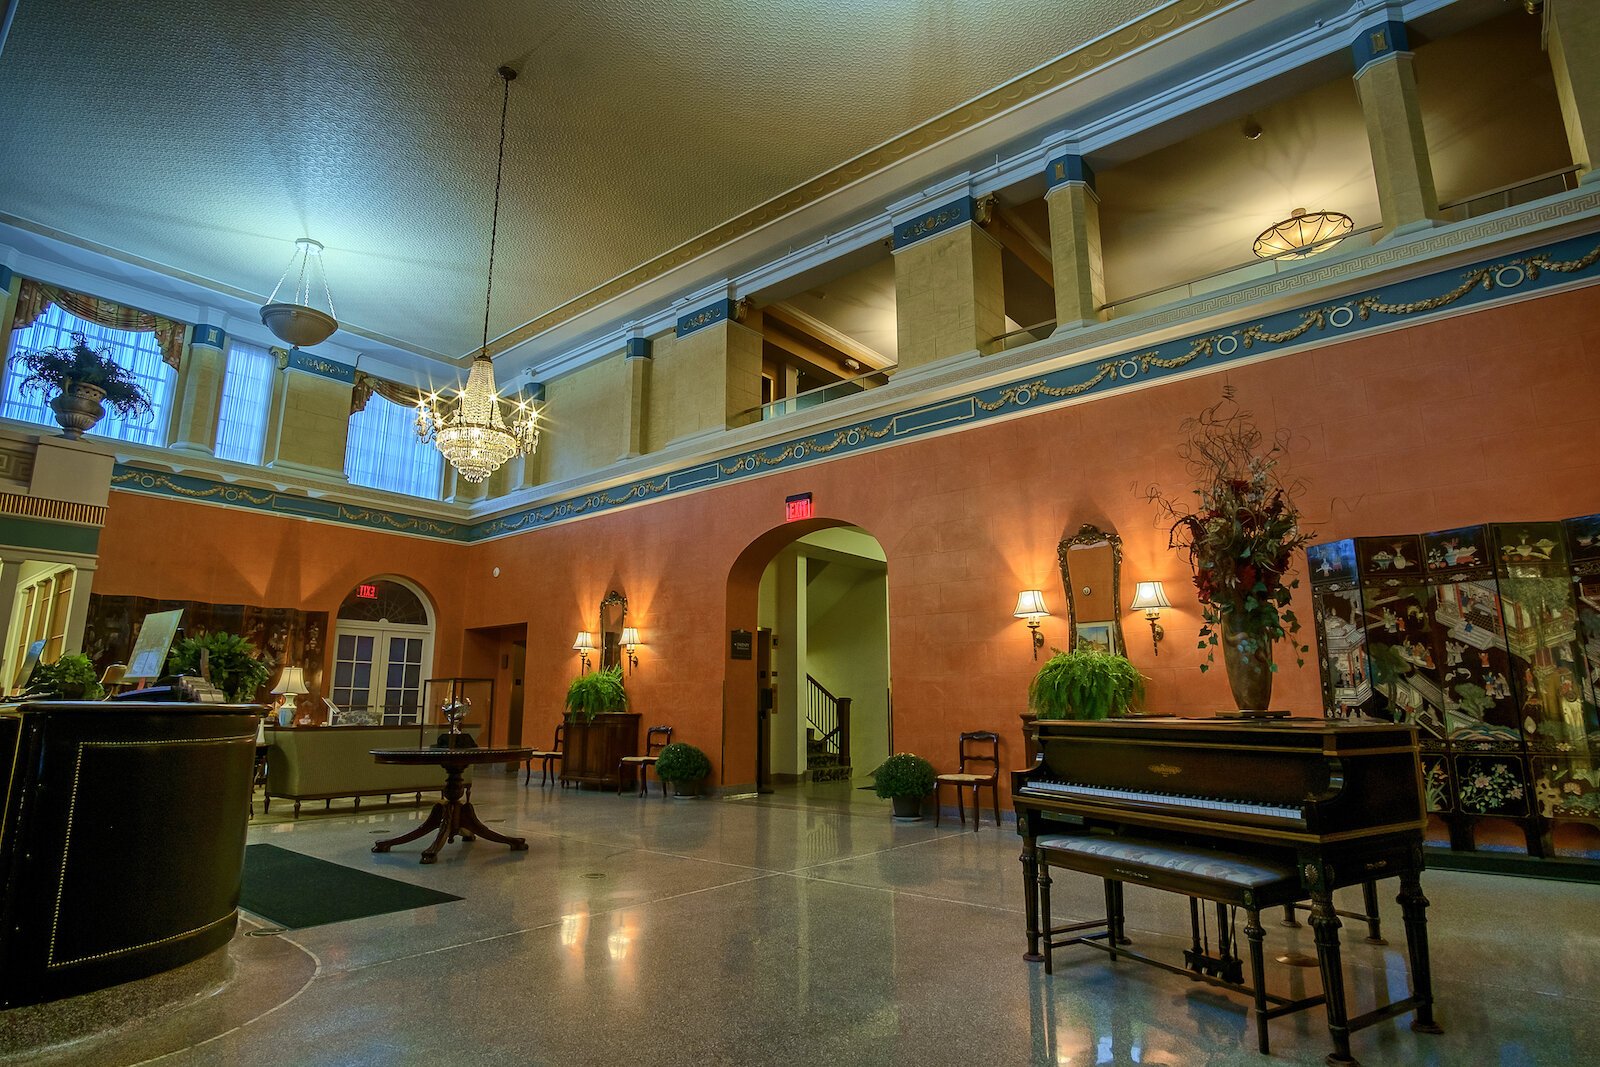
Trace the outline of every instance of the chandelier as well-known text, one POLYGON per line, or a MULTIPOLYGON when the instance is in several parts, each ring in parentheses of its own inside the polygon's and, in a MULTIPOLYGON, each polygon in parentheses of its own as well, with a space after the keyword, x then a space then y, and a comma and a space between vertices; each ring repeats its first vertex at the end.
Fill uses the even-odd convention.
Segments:
POLYGON ((520 399, 514 401, 509 421, 502 413, 488 341, 494 258, 495 254, 510 83, 517 73, 508 67, 500 67, 497 72, 504 84, 485 306, 482 345, 471 366, 465 387, 458 392, 452 409, 441 402, 437 392, 419 398, 415 430, 422 442, 432 441, 459 476, 472 483, 479 483, 517 454, 531 454, 537 447, 540 434, 536 411, 530 402, 520 399))
POLYGON ((1304 208, 1296 208, 1289 217, 1264 230, 1255 240, 1253 250, 1259 258, 1304 259, 1328 250, 1353 231, 1353 220, 1341 212, 1323 211, 1308 214, 1304 208))
POLYGON ((261 320, 276 337, 295 348, 319 344, 335 332, 338 326, 322 263, 323 244, 310 238, 303 237, 296 240, 296 249, 279 282, 260 311, 261 320), (292 299, 278 300, 279 294, 292 273, 297 274, 292 299), (326 313, 313 304, 314 294, 317 288, 321 289, 322 302, 327 308, 326 313))

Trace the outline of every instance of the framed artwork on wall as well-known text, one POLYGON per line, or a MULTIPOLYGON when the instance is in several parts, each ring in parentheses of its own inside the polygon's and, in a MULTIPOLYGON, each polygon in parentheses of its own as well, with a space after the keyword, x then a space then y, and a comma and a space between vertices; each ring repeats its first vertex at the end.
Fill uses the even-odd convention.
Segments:
POLYGON ((1116 647, 1114 621, 1083 622, 1077 623, 1077 641, 1080 646, 1102 652, 1120 652, 1116 647))

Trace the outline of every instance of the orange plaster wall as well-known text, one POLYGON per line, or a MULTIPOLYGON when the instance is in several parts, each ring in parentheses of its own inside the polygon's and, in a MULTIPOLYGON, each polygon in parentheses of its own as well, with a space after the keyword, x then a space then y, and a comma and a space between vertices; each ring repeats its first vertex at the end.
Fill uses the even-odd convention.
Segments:
MULTIPOLYGON (((1600 511, 1600 289, 1583 289, 1097 400, 771 475, 480 545, 459 547, 115 494, 97 590, 334 610, 349 586, 374 572, 404 573, 426 586, 440 607, 440 673, 447 673, 463 627, 527 626, 525 738, 548 737, 578 663, 570 648, 575 631, 594 628, 599 601, 611 587, 625 592, 644 643, 627 686, 646 723, 672 722, 680 739, 706 748, 724 784, 753 782, 754 673, 728 660, 728 630, 753 626, 761 558, 801 531, 781 524, 785 496, 810 490, 824 522, 856 524, 877 538, 887 553, 895 748, 925 753, 941 770, 953 768, 956 733, 981 727, 999 731, 1007 765, 1023 763, 1018 725, 1033 664, 1023 622, 1010 616, 1018 589, 1040 588, 1060 600, 1055 543, 1087 521, 1115 530, 1125 538, 1125 600, 1137 580, 1162 579, 1175 606, 1163 616, 1167 639, 1153 655, 1142 618, 1125 619, 1130 658, 1149 677, 1147 708, 1200 715, 1231 705, 1221 669, 1200 674, 1199 617, 1187 574, 1139 490, 1151 483, 1185 494, 1190 484, 1175 449, 1181 420, 1214 402, 1227 382, 1264 429, 1288 428, 1296 438, 1288 474, 1307 480, 1302 505, 1320 540, 1440 529, 1484 521, 1560 518, 1600 511), (187 527, 198 540, 179 545, 170 531, 187 527)), ((1273 703, 1306 714, 1321 708, 1317 675, 1284 656, 1273 703)), ((1063 621, 1045 619, 1046 640, 1061 644, 1063 621)), ((1301 589, 1295 607, 1309 621, 1309 596, 1301 589)))

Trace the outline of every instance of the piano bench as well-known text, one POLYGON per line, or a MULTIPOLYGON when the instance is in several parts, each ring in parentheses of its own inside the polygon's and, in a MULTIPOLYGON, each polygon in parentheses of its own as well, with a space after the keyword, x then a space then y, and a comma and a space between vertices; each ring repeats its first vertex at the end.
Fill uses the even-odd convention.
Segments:
POLYGON ((1267 1019, 1323 1003, 1322 995, 1293 1001, 1267 993, 1263 984, 1264 954, 1260 909, 1270 906, 1292 904, 1305 896, 1298 873, 1291 866, 1269 859, 1175 842, 1137 837, 1053 834, 1037 836, 1038 894, 1046 974, 1053 974, 1053 949, 1081 943, 1107 952, 1113 960, 1122 956, 1253 996, 1259 1051, 1268 1053, 1267 1019), (1130 882, 1190 897, 1195 937, 1193 953, 1186 953, 1187 968, 1125 949, 1121 885, 1130 882), (1055 867, 1103 878, 1105 886, 1106 919, 1054 927, 1051 918, 1049 869, 1055 867), (1200 952, 1198 898, 1243 908, 1247 916, 1245 932, 1249 945, 1251 983, 1245 986, 1238 959, 1233 956, 1219 906, 1219 958, 1200 952))

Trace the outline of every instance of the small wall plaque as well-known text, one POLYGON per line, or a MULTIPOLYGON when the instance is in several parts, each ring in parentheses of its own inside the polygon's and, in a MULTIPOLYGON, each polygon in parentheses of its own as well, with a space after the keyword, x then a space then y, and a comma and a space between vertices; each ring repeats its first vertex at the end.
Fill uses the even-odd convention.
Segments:
POLYGON ((746 630, 736 629, 731 631, 730 650, 730 658, 737 660, 749 660, 753 658, 753 646, 752 633, 746 630))

